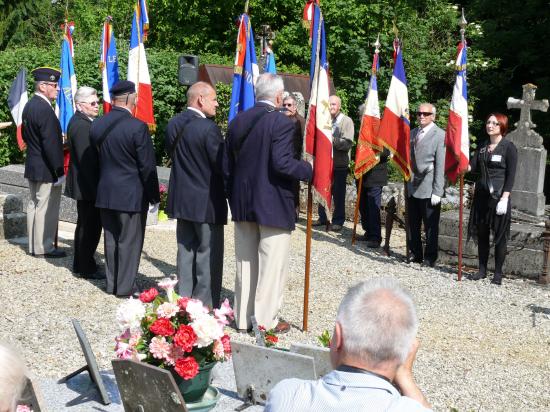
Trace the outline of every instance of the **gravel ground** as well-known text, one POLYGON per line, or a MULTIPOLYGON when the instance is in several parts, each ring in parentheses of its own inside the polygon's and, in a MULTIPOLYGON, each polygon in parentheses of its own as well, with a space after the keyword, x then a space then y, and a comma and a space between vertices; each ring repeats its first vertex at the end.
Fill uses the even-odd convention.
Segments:
MULTIPOLYGON (((429 268, 403 262, 404 242, 403 233, 395 229, 392 244, 394 255, 389 258, 367 248, 360 242, 354 247, 350 245, 351 231, 349 223, 340 235, 313 230, 309 319, 309 333, 302 332, 303 273, 305 254, 305 227, 302 220, 292 236, 290 274, 281 315, 295 327, 279 341, 283 347, 293 342, 314 343, 325 328, 331 331, 337 306, 348 287, 362 280, 379 276, 394 276, 411 291, 417 306, 420 322, 419 336, 421 347, 415 367, 417 381, 437 411, 447 411, 454 407, 460 411, 550 411, 550 289, 522 279, 505 279, 502 287, 491 285, 488 280, 456 282, 453 269, 448 267, 429 268)), ((103 292, 105 281, 90 281, 74 277, 70 271, 72 257, 48 260, 28 257, 23 243, 1 241, 0 246, 0 286, 4 303, 0 312, 0 338, 14 342, 21 348, 32 371, 41 378, 59 378, 81 367, 83 359, 70 319, 79 319, 89 339, 101 369, 110 369, 116 327, 114 315, 120 300, 103 292)), ((174 221, 147 228, 138 281, 141 288, 153 286, 158 279, 175 272, 176 246, 174 221)), ((224 294, 232 300, 234 280, 234 254, 233 225, 228 224, 225 234, 224 294)), ((63 224, 60 231, 61 246, 71 249, 73 225, 63 224)), ((234 339, 252 341, 252 337, 240 335, 228 328, 234 339)), ((103 258, 102 242, 97 253, 103 258)))

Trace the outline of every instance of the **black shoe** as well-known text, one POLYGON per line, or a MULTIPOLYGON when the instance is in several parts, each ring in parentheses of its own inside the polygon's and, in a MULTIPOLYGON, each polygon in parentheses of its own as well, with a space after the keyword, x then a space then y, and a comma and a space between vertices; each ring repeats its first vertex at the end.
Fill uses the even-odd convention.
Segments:
POLYGON ((327 224, 327 222, 322 222, 321 220, 317 220, 313 222, 312 221, 312 226, 318 227, 319 226, 326 226, 327 224))
POLYGON ((82 273, 80 273, 80 276, 85 279, 96 279, 94 280, 101 279, 105 279, 106 277, 105 273, 104 273, 100 271, 96 271, 96 272, 88 274, 82 273))
POLYGON ((342 229, 342 225, 332 224, 334 225, 331 225, 329 230, 333 231, 334 232, 340 232, 342 229))
POLYGON ((477 274, 471 275, 470 274, 469 279, 475 281, 477 281, 481 279, 485 279, 487 277, 486 273, 480 272, 475 273, 477 274))
POLYGON ((67 256, 66 252, 62 250, 58 249, 55 249, 50 252, 46 253, 45 252, 42 256, 46 258, 62 258, 67 256))
POLYGON ((411 263, 415 263, 422 264, 423 263, 423 259, 415 256, 416 255, 411 255, 410 261, 411 263))
POLYGON ((369 248, 379 248, 381 243, 382 242, 380 242, 373 240, 369 240, 366 242, 366 246, 369 248))
POLYGON ((249 329, 236 329, 237 332, 243 334, 248 334, 252 332, 252 328, 247 328, 249 329))
POLYGON ((497 274, 495 273, 492 280, 491 279, 491 283, 497 285, 501 285, 502 283, 502 274, 497 274))
POLYGON ((435 260, 433 261, 428 260, 424 261, 424 264, 432 268, 436 267, 435 266, 435 262, 436 264, 435 260))

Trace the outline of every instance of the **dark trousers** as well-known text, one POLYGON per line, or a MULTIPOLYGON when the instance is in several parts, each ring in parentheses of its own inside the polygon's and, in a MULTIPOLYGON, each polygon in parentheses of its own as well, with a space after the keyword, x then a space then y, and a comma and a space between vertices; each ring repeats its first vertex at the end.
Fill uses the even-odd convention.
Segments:
MULTIPOLYGON (((477 224, 478 238, 479 274, 486 274, 489 255, 490 243, 490 227, 486 224, 477 224)), ((495 275, 502 275, 502 269, 507 251, 507 241, 506 236, 501 236, 499 242, 495 244, 495 275)))
POLYGON ((418 199, 411 196, 408 199, 408 207, 410 235, 410 250, 414 256, 413 259, 420 261, 424 260, 432 263, 436 261, 438 256, 438 239, 440 212, 441 204, 434 206, 431 205, 431 199, 418 199), (422 222, 424 225, 426 244, 423 252, 421 237, 421 228, 422 222))
POLYGON ((94 254, 97 248, 101 235, 102 228, 99 209, 95 207, 95 201, 77 200, 77 222, 74 237, 74 249, 73 272, 85 275, 94 274, 97 270, 97 266, 94 258, 94 254))
MULTIPOLYGON (((346 184, 348 169, 334 169, 333 172, 332 198, 334 205, 334 209, 331 223, 335 225, 343 225, 345 221, 345 206, 346 184)), ((319 205, 318 209, 319 219, 322 223, 327 223, 327 215, 323 206, 319 205)))
POLYGON ((192 222, 182 219, 177 219, 177 233, 176 231, 178 250, 177 257, 178 295, 200 299, 204 305, 219 308, 223 272, 224 232, 224 225, 192 222))
POLYGON ((365 232, 367 241, 374 241, 381 243, 382 239, 381 232, 381 220, 380 213, 382 189, 381 185, 376 187, 362 188, 361 193, 360 205, 359 206, 361 217, 361 223, 362 227, 365 232))
POLYGON ((147 212, 124 212, 108 209, 100 209, 100 214, 104 232, 105 256, 106 266, 107 292, 119 296, 130 296, 135 290, 135 281, 138 271, 144 238, 147 212))

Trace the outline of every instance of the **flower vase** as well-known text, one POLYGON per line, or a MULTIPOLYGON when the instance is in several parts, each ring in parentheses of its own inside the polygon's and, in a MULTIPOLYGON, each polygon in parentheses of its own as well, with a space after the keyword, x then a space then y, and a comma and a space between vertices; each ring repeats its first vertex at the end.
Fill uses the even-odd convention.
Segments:
POLYGON ((216 364, 216 362, 211 362, 199 367, 198 373, 193 379, 185 380, 173 370, 171 370, 177 385, 186 403, 191 403, 200 401, 210 385, 212 369, 216 364))

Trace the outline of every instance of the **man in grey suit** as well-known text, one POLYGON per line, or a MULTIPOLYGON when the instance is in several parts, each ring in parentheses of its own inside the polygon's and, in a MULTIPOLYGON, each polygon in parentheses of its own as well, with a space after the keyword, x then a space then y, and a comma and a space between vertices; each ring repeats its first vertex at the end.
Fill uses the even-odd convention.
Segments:
POLYGON ((408 205, 410 240, 410 250, 413 256, 412 261, 418 263, 426 262, 429 266, 434 267, 438 254, 438 230, 440 215, 440 204, 444 191, 445 132, 434 123, 436 111, 435 106, 429 103, 424 103, 419 106, 417 114, 419 126, 411 131, 411 162, 412 176, 408 186, 408 192, 409 198, 408 205), (423 251, 421 237, 421 226, 423 222, 426 238, 426 244, 423 251))

